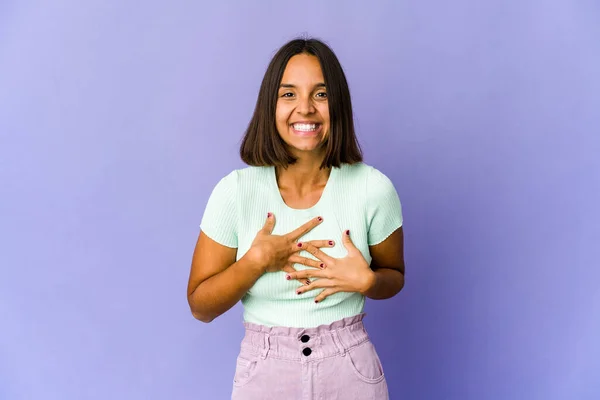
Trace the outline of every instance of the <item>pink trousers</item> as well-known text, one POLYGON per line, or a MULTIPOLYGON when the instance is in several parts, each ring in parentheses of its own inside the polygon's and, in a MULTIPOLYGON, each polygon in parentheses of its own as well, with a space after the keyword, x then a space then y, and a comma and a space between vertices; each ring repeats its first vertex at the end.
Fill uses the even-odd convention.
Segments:
POLYGON ((246 330, 237 361, 231 400, 389 400, 388 390, 381 363, 377 353, 367 334, 362 321, 365 314, 347 318, 314 328, 305 329, 299 328, 270 327, 244 322, 246 330))

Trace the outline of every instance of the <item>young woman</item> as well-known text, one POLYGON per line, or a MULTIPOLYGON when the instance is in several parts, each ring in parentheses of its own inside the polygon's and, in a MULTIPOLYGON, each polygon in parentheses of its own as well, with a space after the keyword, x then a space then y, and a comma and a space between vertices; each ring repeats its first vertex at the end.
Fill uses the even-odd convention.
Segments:
POLYGON ((403 236, 401 204, 393 184, 383 173, 364 163, 354 130, 350 93, 342 67, 332 50, 321 41, 298 39, 286 44, 277 52, 267 69, 259 93, 255 110, 241 146, 241 158, 249 167, 233 171, 222 179, 212 191, 201 222, 201 229, 194 253, 188 287, 188 300, 193 316, 208 323, 242 300, 246 335, 242 342, 234 377, 232 399, 246 400, 341 399, 388 399, 388 390, 380 360, 362 322, 365 297, 376 299, 391 298, 404 286, 403 236))

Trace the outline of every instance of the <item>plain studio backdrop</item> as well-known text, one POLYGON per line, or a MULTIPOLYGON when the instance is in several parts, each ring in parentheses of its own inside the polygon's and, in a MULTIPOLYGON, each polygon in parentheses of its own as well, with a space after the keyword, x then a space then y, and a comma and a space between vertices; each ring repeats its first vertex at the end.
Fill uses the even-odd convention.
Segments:
POLYGON ((271 56, 286 41, 302 34, 321 38, 331 45, 345 67, 353 99, 356 124, 366 161, 392 178, 404 207, 407 269, 405 290, 391 300, 367 302, 367 327, 381 355, 393 399, 439 400, 600 399, 600 3, 593 0, 478 1, 474 0, 193 2, 189 1, 2 1, 0 12, 0 400, 227 399, 230 395, 235 361, 243 331, 240 304, 208 325, 192 319, 185 296, 191 257, 204 207, 214 185, 232 169, 244 167, 238 156, 238 146, 253 110, 260 82, 271 56))

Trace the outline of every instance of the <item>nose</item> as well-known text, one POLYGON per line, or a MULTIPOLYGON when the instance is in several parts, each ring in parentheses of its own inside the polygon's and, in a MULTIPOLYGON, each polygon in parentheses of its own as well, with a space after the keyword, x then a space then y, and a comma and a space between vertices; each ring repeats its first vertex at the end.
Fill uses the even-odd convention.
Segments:
POLYGON ((297 112, 303 115, 311 114, 315 112, 315 108, 311 98, 310 96, 300 96, 299 99, 297 107, 297 112))

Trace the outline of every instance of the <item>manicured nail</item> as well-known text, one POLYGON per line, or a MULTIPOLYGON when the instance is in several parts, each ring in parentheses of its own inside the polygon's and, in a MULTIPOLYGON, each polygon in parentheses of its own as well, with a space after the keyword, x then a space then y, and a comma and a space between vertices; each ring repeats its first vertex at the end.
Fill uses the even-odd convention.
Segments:
POLYGON ((268 219, 269 218, 273 215, 269 212, 268 214, 267 214, 268 219))
POLYGON ((298 243, 297 246, 298 247, 302 247, 302 243, 298 243))
POLYGON ((286 280, 290 280, 291 278, 291 276, 286 274, 286 280))
POLYGON ((330 246, 333 246, 334 244, 334 242, 332 241, 330 241, 328 242, 330 246))
POLYGON ((322 262, 319 266, 322 270, 325 266, 322 262))
POLYGON ((302 293, 300 291, 296 291, 297 295, 300 295, 302 293))
POLYGON ((312 281, 308 280, 304 282, 307 284, 305 285, 309 285, 312 283, 310 282, 312 281))
POLYGON ((318 222, 319 220, 320 222, 324 219, 323 218, 319 216, 318 218, 318 222))
POLYGON ((317 300, 313 301, 316 303, 319 303, 319 301, 317 300))
POLYGON ((345 235, 350 235, 350 231, 348 230, 347 229, 345 233, 347 234, 345 235))

